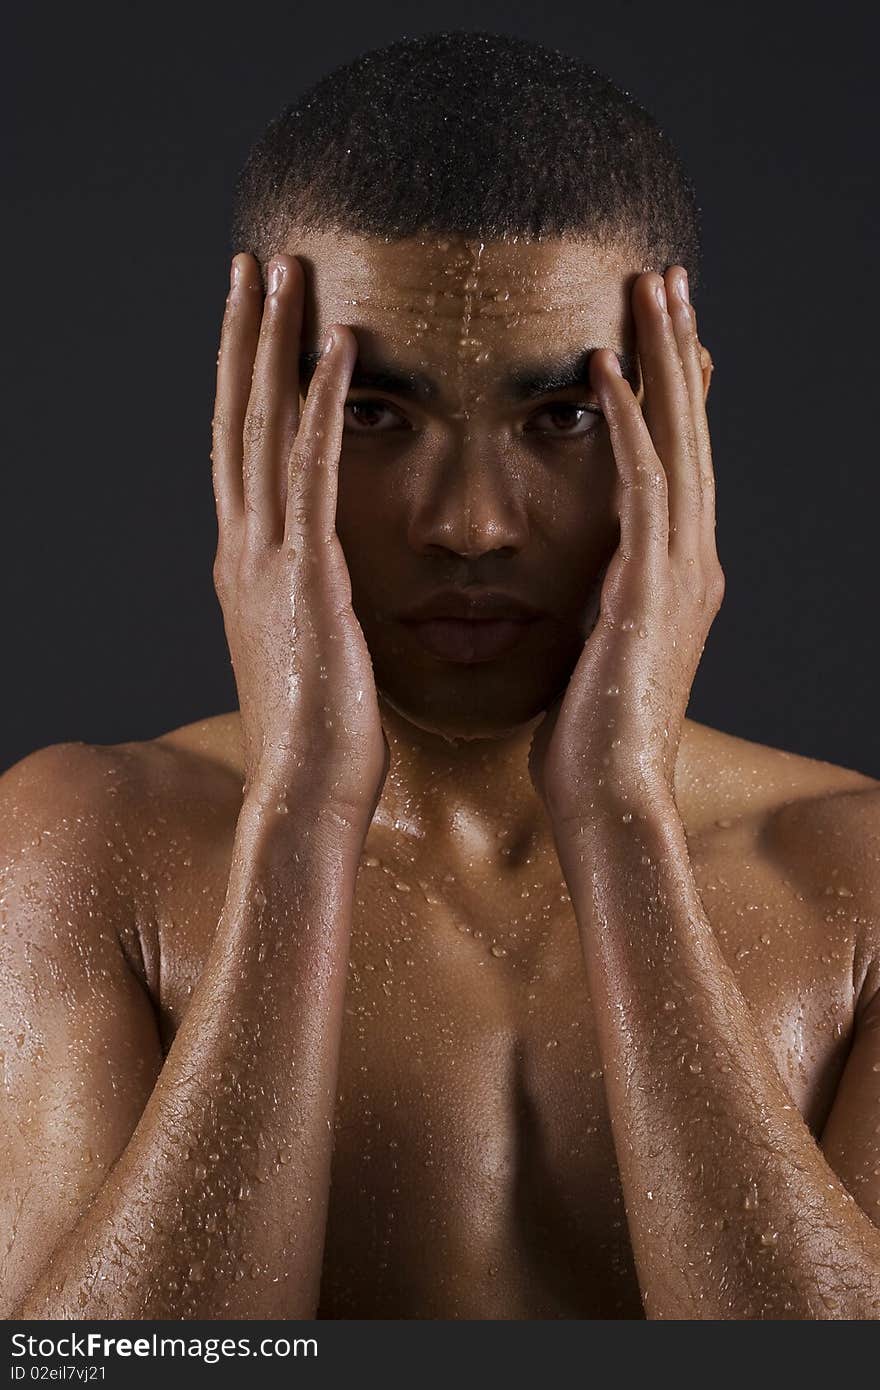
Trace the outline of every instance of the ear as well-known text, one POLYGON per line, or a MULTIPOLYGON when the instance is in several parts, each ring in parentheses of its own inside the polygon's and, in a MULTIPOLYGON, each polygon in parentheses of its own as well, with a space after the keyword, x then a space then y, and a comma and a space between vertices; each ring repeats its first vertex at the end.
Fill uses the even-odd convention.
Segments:
POLYGON ((714 364, 711 355, 708 350, 704 345, 700 344, 700 353, 703 382, 704 404, 708 395, 712 374, 714 370, 714 364))

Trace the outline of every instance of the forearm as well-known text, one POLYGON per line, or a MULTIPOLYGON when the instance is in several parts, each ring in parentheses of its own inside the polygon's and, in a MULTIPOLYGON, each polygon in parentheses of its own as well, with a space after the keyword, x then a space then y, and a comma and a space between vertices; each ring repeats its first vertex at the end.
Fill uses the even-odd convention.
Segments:
POLYGON ((11 1316, 22 1318, 239 1318, 312 1317, 317 1307, 329 1186, 338 1059, 355 879, 362 837, 349 827, 329 823, 325 812, 280 814, 247 798, 237 825, 227 896, 218 929, 187 1013, 135 1132, 94 1200, 11 1316))
POLYGON ((642 812, 622 804, 593 819, 559 850, 580 929, 602 1051, 608 1102, 646 1313, 651 1318, 870 1318, 880 1316, 880 1232, 858 1208, 831 1169, 787 1093, 768 1048, 716 942, 699 898, 679 813, 670 799, 642 812))

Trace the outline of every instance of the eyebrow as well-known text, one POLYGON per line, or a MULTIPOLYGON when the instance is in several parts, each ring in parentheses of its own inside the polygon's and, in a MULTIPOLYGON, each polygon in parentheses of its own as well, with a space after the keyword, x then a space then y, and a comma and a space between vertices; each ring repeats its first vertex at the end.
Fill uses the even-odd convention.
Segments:
MULTIPOLYGON (((505 394, 516 400, 531 400, 551 393, 589 384, 589 362, 593 352, 601 345, 596 345, 575 356, 553 364, 540 364, 522 369, 504 381, 503 387, 505 394)), ((635 360, 629 353, 616 352, 623 376, 635 390, 636 381, 635 360)))
MULTIPOLYGON (((359 356, 355 364, 350 383, 351 389, 370 390, 398 395, 426 403, 437 398, 440 393, 436 383, 423 373, 405 370, 397 366, 377 361, 373 363, 362 362, 359 356)), ((300 379, 303 384, 309 382, 320 360, 321 353, 302 353, 299 360, 300 379)))
MULTIPOLYGON (((502 394, 511 401, 528 401, 579 386, 589 386, 589 360, 598 345, 568 358, 552 363, 538 363, 523 367, 505 377, 501 383, 502 394)), ((357 358, 349 386, 354 390, 371 390, 410 398, 420 403, 435 401, 441 395, 437 383, 424 373, 406 370, 398 366, 377 360, 364 362, 357 358)), ((321 354, 308 352, 300 355, 299 364, 301 382, 307 385, 316 370, 321 354)), ((627 353, 618 351, 617 356, 625 379, 636 389, 636 369, 634 357, 627 353)))

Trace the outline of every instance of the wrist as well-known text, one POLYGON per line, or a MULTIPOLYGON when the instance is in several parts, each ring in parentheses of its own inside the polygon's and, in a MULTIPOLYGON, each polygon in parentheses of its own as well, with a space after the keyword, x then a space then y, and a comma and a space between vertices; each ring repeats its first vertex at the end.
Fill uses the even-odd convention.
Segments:
POLYGON ((678 822, 680 817, 673 793, 665 783, 632 778, 606 777, 595 781, 579 803, 570 800, 564 811, 550 812, 550 818, 557 841, 576 842, 625 829, 636 822, 668 823, 671 818, 678 822))
POLYGON ((329 790, 315 784, 307 787, 289 781, 283 784, 256 779, 246 783, 239 819, 253 827, 288 840, 319 847, 323 845, 359 855, 370 826, 375 808, 364 803, 346 803, 334 798, 329 790))

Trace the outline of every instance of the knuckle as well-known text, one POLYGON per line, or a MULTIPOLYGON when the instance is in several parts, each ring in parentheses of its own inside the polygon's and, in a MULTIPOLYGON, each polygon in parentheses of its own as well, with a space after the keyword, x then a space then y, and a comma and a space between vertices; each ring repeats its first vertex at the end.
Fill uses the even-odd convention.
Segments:
POLYGON ((301 503, 296 503, 289 511, 288 516, 288 520, 290 527, 298 532, 303 532, 307 530, 309 523, 309 513, 307 508, 301 503))
POLYGON ((288 475, 292 478, 299 478, 307 465, 308 459, 306 445, 301 429, 291 446, 288 457, 288 475))
POLYGON ((258 443, 264 436, 267 426, 267 413, 264 407, 258 403, 249 407, 245 417, 244 426, 244 438, 247 443, 258 443))
POLYGON ((243 550, 243 559, 251 556, 255 542, 258 546, 263 538, 263 520, 261 508, 256 500, 250 494, 250 490, 246 490, 244 501, 245 543, 243 550))

